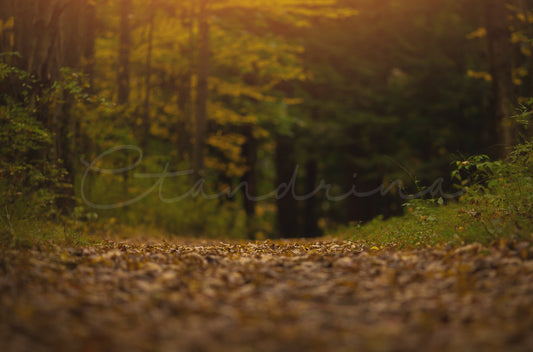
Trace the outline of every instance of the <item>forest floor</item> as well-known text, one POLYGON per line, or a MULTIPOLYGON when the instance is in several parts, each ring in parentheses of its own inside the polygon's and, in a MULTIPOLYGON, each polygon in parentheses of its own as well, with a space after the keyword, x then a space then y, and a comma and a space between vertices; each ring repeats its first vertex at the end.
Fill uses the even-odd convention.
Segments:
POLYGON ((408 250, 366 248, 354 242, 331 239, 250 242, 191 241, 106 241, 99 244, 73 248, 49 245, 31 249, 2 248, 0 255, 0 344, 2 351, 346 351, 532 351, 533 345, 533 250, 530 243, 501 241, 488 246, 473 244, 457 247, 439 247, 408 250))

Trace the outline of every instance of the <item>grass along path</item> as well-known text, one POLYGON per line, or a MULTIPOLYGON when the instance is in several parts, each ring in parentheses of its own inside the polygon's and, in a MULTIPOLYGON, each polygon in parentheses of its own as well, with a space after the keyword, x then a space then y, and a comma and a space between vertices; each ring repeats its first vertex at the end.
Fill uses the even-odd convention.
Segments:
POLYGON ((530 243, 501 241, 490 246, 471 244, 466 246, 408 250, 365 248, 355 242, 326 239, 310 240, 246 242, 190 241, 119 241, 78 248, 46 247, 39 249, 3 249, 0 253, 0 343, 3 351, 351 351, 473 351, 527 351, 533 348, 533 251, 530 243))

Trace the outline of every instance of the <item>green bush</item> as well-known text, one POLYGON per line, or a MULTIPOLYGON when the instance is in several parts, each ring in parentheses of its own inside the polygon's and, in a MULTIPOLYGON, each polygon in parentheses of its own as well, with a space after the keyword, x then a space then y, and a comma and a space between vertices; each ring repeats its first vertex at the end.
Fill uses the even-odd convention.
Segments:
POLYGON ((0 206, 1 210, 0 223, 0 231, 5 234, 13 232, 13 222, 22 219, 30 219, 37 216, 45 215, 48 217, 56 215, 54 201, 57 196, 56 190, 60 188, 59 180, 63 179, 65 171, 56 165, 48 161, 47 157, 52 145, 52 136, 39 120, 38 112, 46 98, 34 94, 38 87, 36 80, 25 72, 4 64, 0 64, 0 206))
POLYGON ((487 243, 499 238, 505 238, 515 240, 533 240, 533 140, 528 130, 532 110, 527 107, 522 107, 515 118, 523 127, 522 141, 510 150, 509 156, 504 160, 491 161, 487 155, 477 155, 455 163, 456 168, 451 174, 458 187, 465 192, 460 198, 445 205, 440 199, 414 199, 404 204, 407 213, 402 217, 393 218, 383 221, 380 217, 362 226, 358 226, 350 235, 353 240, 363 242, 370 246, 421 247, 446 243, 457 244, 476 242, 487 243))
MULTIPOLYGON (((502 161, 491 161, 486 155, 474 156, 465 161, 455 163, 458 169, 452 174, 461 184, 466 192, 463 201, 469 206, 467 211, 472 217, 474 222, 480 223, 489 237, 498 237, 509 235, 521 237, 528 236, 533 232, 533 138, 522 135, 522 142, 513 148, 506 160, 502 161)), ((526 134, 531 112, 527 109, 523 108, 515 118, 524 126, 526 134)))

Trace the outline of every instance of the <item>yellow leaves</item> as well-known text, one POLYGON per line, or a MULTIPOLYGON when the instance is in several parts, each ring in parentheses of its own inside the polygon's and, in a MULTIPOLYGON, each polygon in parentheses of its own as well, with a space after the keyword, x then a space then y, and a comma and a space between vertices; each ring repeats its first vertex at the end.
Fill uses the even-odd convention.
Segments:
POLYGON ((516 16, 517 19, 522 22, 525 23, 533 24, 533 12, 529 11, 528 10, 528 15, 527 20, 525 14, 522 12, 517 13, 516 16))
MULTIPOLYGON (((298 6, 292 6, 294 7, 287 8, 287 12, 297 16, 310 17, 319 17, 331 19, 338 19, 347 18, 359 15, 360 11, 354 9, 346 8, 326 8, 319 11, 315 8, 306 7, 298 6)), ((305 27, 310 25, 306 20, 301 20, 305 27)))
POLYGON ((524 42, 524 39, 527 43, 527 38, 522 31, 516 31, 511 33, 511 43, 515 44, 517 43, 524 42))
POLYGON ((360 15, 360 11, 355 9, 345 8, 341 8, 343 9, 337 9, 335 14, 336 18, 346 18, 360 15))
POLYGON ((525 46, 521 46, 520 49, 521 53, 525 56, 528 57, 532 55, 532 52, 530 48, 525 46))
POLYGON ((358 15, 360 11, 347 7, 340 7, 337 1, 331 0, 255 0, 237 1, 235 0, 227 3, 214 4, 213 8, 218 10, 230 7, 245 9, 249 11, 261 11, 279 19, 284 22, 289 23, 295 27, 311 27, 310 18, 315 17, 331 19, 338 19, 352 17, 358 15))
POLYGON ((528 74, 528 72, 526 68, 522 67, 518 67, 518 68, 513 69, 512 74, 512 81, 514 85, 520 86, 522 83, 522 78, 526 77, 528 74))
POLYGON ((178 107, 178 106, 177 102, 173 101, 170 102, 164 105, 163 110, 166 115, 171 116, 176 116, 180 114, 181 112, 178 107))
POLYGON ((208 138, 207 143, 212 146, 221 150, 226 151, 227 156, 232 159, 236 159, 239 157, 241 148, 245 141, 245 139, 242 135, 230 133, 225 135, 219 134, 213 135, 208 138))
POLYGON ((264 139, 268 139, 270 136, 270 132, 267 130, 258 126, 255 129, 254 127, 253 134, 254 138, 258 139, 259 140, 264 139))
POLYGON ((213 42, 217 42, 220 49, 214 52, 213 61, 223 67, 229 67, 233 70, 237 70, 241 72, 251 72, 263 82, 263 89, 266 90, 271 82, 282 80, 298 79, 302 74, 301 55, 305 49, 300 45, 295 45, 288 43, 281 37, 270 37, 266 38, 246 32, 241 33, 237 36, 228 36, 226 32, 219 30, 212 30, 213 42))
POLYGON ((274 1, 278 1, 281 6, 290 6, 294 7, 299 6, 317 7, 322 6, 331 6, 336 4, 336 0, 276 0, 274 1))
POLYGON ((258 120, 257 116, 253 115, 242 115, 232 110, 224 108, 220 105, 215 103, 216 104, 209 104, 208 108, 209 114, 209 119, 214 121, 218 124, 222 126, 232 125, 253 124, 257 124, 258 120))
POLYGON ((10 30, 14 28, 14 17, 11 17, 6 20, 7 21, 0 20, 0 33, 4 32, 2 31, 10 30))
POLYGON ((466 35, 466 38, 470 40, 475 39, 483 38, 486 37, 487 33, 487 31, 485 27, 481 27, 466 35))
POLYGON ((468 70, 467 72, 467 76, 470 77, 478 79, 481 79, 487 82, 492 82, 492 77, 490 73, 486 72, 477 72, 472 70, 468 70))
POLYGON ((244 162, 241 152, 242 146, 246 139, 241 135, 233 133, 223 135, 222 133, 210 136, 207 140, 207 144, 221 151, 227 160, 222 160, 212 157, 207 157, 205 163, 208 168, 218 170, 223 172, 230 177, 241 177, 247 169, 243 164, 244 162))
POLYGON ((294 26, 301 28, 307 28, 311 27, 311 23, 308 20, 299 18, 300 19, 297 19, 292 22, 294 26))
POLYGON ((169 132, 168 128, 167 128, 155 123, 152 123, 150 126, 150 133, 155 136, 157 136, 163 138, 168 138, 169 136, 169 132))
MULTIPOLYGON (((247 171, 242 154, 242 145, 246 142, 246 138, 242 135, 237 133, 228 133, 222 132, 223 128, 215 134, 208 137, 207 142, 208 145, 218 150, 222 153, 222 157, 208 156, 205 162, 208 168, 220 171, 230 177, 240 177, 247 171)), ((208 110, 210 120, 214 121, 221 126, 229 126, 250 125, 254 126, 252 133, 254 137, 259 139, 269 137, 268 131, 262 128, 257 127, 259 119, 256 115, 247 113, 243 110, 243 114, 227 109, 221 105, 216 103, 209 103, 208 110)), ((224 82, 220 82, 220 86, 229 88, 224 82)), ((245 90, 249 93, 252 88, 245 90)))
POLYGON ((252 86, 241 83, 234 83, 226 81, 214 77, 210 77, 210 86, 220 94, 235 97, 246 97, 254 99, 261 102, 275 102, 276 100, 274 97, 264 94, 263 89, 260 87, 252 86))
POLYGON ((10 29, 14 28, 14 21, 15 23, 14 17, 11 17, 7 19, 7 20, 4 24, 2 28, 5 30, 6 29, 10 29))
POLYGON ((12 48, 14 45, 14 39, 15 35, 13 30, 15 21, 14 22, 14 17, 10 17, 5 21, 4 21, 0 19, 0 35, 4 35, 7 39, 8 45, 12 48), (4 31, 9 32, 11 33, 3 33, 4 31))
MULTIPOLYGON (((237 164, 233 162, 224 162, 219 159, 212 157, 206 157, 205 162, 206 167, 213 170, 217 170, 221 172, 230 177, 240 177, 246 172, 246 168, 244 166, 237 164)), ((224 191, 224 189, 218 191, 224 191)))
POLYGON ((524 56, 529 57, 532 55, 532 51, 530 41, 527 35, 522 31, 513 31, 511 34, 511 43, 515 44, 519 44, 520 48, 520 51, 524 56))

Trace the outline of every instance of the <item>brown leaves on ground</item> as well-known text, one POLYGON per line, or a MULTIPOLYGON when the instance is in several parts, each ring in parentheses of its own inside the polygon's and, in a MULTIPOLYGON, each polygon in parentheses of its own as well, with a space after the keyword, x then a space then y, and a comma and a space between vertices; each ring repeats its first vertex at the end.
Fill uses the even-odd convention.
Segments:
POLYGON ((532 350, 533 342, 533 273, 532 249, 528 243, 505 243, 485 248, 477 244, 455 248, 408 250, 391 250, 365 249, 351 242, 330 240, 312 241, 234 242, 108 242, 95 247, 30 250, 3 250, 0 257, 0 344, 3 351, 377 351, 411 351, 532 350))

